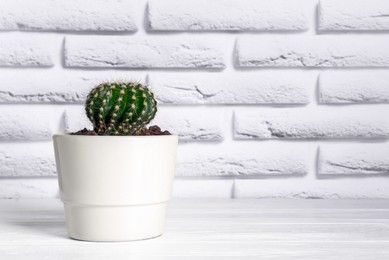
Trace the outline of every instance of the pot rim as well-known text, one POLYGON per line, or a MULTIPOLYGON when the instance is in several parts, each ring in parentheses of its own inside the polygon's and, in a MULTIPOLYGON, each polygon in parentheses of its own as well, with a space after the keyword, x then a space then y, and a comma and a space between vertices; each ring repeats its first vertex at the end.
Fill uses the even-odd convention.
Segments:
POLYGON ((178 135, 160 135, 140 136, 124 136, 104 135, 80 135, 62 134, 56 134, 52 135, 52 138, 66 137, 69 138, 93 138, 98 139, 96 138, 103 139, 120 139, 118 138, 125 139, 148 139, 150 138, 155 139, 159 139, 172 138, 177 139, 178 137, 178 135))

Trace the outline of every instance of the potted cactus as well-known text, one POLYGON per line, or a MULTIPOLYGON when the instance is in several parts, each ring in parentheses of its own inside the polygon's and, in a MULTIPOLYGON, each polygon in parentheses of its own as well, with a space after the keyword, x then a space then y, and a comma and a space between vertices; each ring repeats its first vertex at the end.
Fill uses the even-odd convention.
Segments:
POLYGON ((141 84, 132 82, 114 82, 101 84, 90 91, 86 101, 86 114, 94 126, 94 130, 84 130, 71 134, 57 135, 53 136, 61 199, 64 204, 68 234, 71 238, 90 241, 122 241, 146 239, 156 237, 162 234, 164 226, 167 203, 171 196, 171 191, 175 168, 176 151, 178 140, 177 136, 166 131, 162 132, 157 126, 146 128, 147 124, 153 119, 157 111, 157 103, 149 89, 141 84))

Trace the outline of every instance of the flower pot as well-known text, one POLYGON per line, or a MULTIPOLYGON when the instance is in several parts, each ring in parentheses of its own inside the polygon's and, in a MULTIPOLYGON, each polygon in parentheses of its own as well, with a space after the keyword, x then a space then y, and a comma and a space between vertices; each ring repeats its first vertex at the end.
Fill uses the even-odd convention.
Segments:
POLYGON ((171 197, 172 183, 174 178, 176 154, 178 139, 176 135, 152 136, 108 136, 54 135, 54 143, 61 199, 64 204, 68 235, 72 238, 90 241, 124 241, 145 239, 156 237, 162 234, 164 226, 167 203, 171 197))

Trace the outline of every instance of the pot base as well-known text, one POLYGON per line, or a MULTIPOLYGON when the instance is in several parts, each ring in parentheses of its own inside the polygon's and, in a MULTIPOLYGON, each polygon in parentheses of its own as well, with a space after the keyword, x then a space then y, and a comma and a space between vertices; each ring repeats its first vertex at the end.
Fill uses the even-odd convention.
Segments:
POLYGON ((167 202, 157 203, 158 204, 136 205, 112 206, 101 206, 78 204, 64 202, 65 211, 67 226, 68 236, 78 240, 102 242, 128 241, 148 239, 158 237, 163 233, 166 212, 167 202))

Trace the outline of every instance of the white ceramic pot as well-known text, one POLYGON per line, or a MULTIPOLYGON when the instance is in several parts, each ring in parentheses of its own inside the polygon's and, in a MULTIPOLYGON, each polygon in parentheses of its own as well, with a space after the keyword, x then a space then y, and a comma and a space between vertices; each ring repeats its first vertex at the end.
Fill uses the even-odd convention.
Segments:
POLYGON ((145 239, 156 237, 162 234, 164 226, 167 203, 171 197, 172 184, 175 170, 176 153, 178 138, 174 135, 152 136, 96 136, 74 135, 54 135, 54 143, 61 199, 64 203, 68 235, 75 239, 91 241, 124 241, 145 239))

